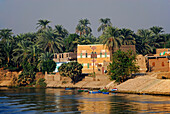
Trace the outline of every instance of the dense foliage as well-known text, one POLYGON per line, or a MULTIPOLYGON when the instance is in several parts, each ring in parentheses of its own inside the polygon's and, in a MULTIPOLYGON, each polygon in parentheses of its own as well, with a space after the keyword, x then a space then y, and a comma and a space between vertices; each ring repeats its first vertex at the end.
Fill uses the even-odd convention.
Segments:
MULTIPOLYGON (((20 71, 23 70, 22 76, 20 76, 19 82, 28 82, 26 78, 32 78, 34 73, 43 71, 43 65, 44 61, 53 60, 53 53, 72 52, 76 52, 77 44, 94 44, 101 43, 105 44, 110 51, 112 55, 115 48, 119 48, 122 45, 135 45, 137 54, 141 54, 145 55, 147 54, 154 53, 156 48, 170 48, 170 34, 168 33, 165 34, 162 27, 154 26, 148 29, 139 29, 136 34, 132 30, 124 28, 120 29, 113 26, 109 18, 102 19, 102 17, 99 21, 100 25, 99 24, 98 32, 102 32, 99 38, 94 37, 92 33, 91 24, 88 19, 80 19, 75 29, 76 34, 71 34, 61 25, 55 25, 53 29, 49 24, 52 21, 46 20, 41 20, 43 19, 38 20, 37 25, 38 30, 34 33, 25 33, 14 35, 13 36, 12 29, 0 29, 0 67, 14 69, 14 68, 20 71), (31 66, 33 68, 28 68, 31 66)), ((35 79, 31 79, 30 83, 35 79)))
POLYGON ((136 55, 131 53, 133 52, 131 51, 127 52, 127 53, 120 50, 119 50, 113 54, 112 63, 110 63, 110 65, 108 67, 108 73, 111 77, 112 80, 116 80, 118 82, 122 82, 128 79, 129 77, 130 79, 132 75, 130 74, 138 72, 139 67, 136 64, 136 55))
POLYGON ((68 63, 64 63, 58 68, 60 69, 58 69, 61 76, 70 77, 71 78, 73 83, 75 84, 80 78, 82 73, 82 70, 83 66, 77 62, 70 62, 68 63))
POLYGON ((49 75, 49 72, 53 72, 54 71, 56 67, 56 63, 52 60, 46 60, 48 61, 43 61, 42 65, 42 69, 43 73, 47 72, 49 75))

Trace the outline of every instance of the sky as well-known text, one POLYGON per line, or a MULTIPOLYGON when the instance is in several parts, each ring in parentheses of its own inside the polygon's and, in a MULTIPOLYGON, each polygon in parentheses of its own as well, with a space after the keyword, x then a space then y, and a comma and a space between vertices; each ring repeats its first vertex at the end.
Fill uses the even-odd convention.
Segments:
POLYGON ((36 26, 37 27, 36 23, 37 23, 39 19, 46 19, 51 21, 50 26, 54 27, 55 25, 60 24, 70 32, 68 33, 75 33, 75 29, 77 25, 79 20, 87 18, 90 21, 93 35, 97 37, 102 34, 98 32, 97 33, 97 29, 100 25, 99 20, 101 18, 110 18, 113 26, 120 28, 128 28, 136 32, 139 29, 147 29, 153 26, 160 26, 164 28, 165 33, 170 33, 170 0, 0 0, 0 29, 7 28, 12 29, 14 34, 24 33, 31 32, 37 32, 36 26))

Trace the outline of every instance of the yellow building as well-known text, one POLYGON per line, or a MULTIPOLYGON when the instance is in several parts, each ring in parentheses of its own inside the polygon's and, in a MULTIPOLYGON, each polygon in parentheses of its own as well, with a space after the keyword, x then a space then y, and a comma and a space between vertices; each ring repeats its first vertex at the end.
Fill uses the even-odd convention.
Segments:
POLYGON ((110 53, 108 49, 105 48, 107 47, 102 44, 91 44, 89 45, 78 45, 77 48, 77 59, 78 63, 82 64, 83 66, 82 72, 85 73, 92 73, 93 71, 93 65, 94 67, 94 71, 96 72, 100 69, 97 69, 97 65, 98 66, 102 67, 102 72, 104 72, 104 66, 103 66, 104 64, 102 63, 106 62, 110 62, 110 53), (94 62, 94 66, 93 64, 94 62))

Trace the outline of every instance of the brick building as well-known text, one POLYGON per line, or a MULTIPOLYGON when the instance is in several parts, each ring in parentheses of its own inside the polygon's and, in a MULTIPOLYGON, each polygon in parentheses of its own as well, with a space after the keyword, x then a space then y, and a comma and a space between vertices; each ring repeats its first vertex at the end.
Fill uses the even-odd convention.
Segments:
POLYGON ((154 72, 166 72, 170 71, 170 56, 148 56, 149 67, 149 71, 154 72))
POLYGON ((105 48, 107 47, 102 45, 104 44, 92 44, 90 45, 78 45, 77 48, 77 60, 81 65, 82 63, 83 67, 82 72, 85 73, 91 73, 93 72, 93 68, 94 66, 94 71, 97 72, 98 70, 97 66, 102 67, 102 72, 105 72, 103 71, 107 69, 104 69, 104 64, 102 63, 106 62, 110 62, 110 53, 108 49, 105 48))
POLYGON ((146 57, 148 58, 149 71, 154 72, 169 72, 170 70, 170 49, 168 48, 159 48, 157 50, 156 48, 156 53, 154 56, 150 56, 146 57))

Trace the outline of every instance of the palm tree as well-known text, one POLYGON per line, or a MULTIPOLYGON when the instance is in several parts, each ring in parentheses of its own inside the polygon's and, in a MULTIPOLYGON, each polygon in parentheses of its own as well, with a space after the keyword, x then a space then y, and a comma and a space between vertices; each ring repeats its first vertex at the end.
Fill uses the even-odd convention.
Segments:
POLYGON ((159 42, 165 46, 162 47, 166 48, 165 47, 166 42, 170 41, 170 34, 162 34, 160 35, 161 41, 159 42))
POLYGON ((7 68, 9 66, 12 59, 13 46, 13 42, 12 42, 8 39, 6 40, 5 40, 2 42, 1 43, 0 51, 1 49, 0 58, 2 60, 8 61, 7 62, 7 68))
POLYGON ((79 39, 79 35, 75 34, 69 34, 69 36, 68 37, 64 39, 64 46, 65 44, 64 48, 65 46, 65 51, 68 52, 76 52, 77 48, 77 44, 72 42, 75 41, 77 39, 79 39))
POLYGON ((37 26, 38 24, 37 28, 40 28, 40 32, 42 30, 44 30, 48 27, 46 26, 50 27, 47 25, 51 22, 47 20, 43 20, 42 19, 38 20, 37 26))
POLYGON ((13 57, 14 55, 13 60, 19 62, 16 64, 21 63, 26 60, 24 59, 27 59, 28 60, 30 56, 31 50, 30 46, 33 44, 29 41, 25 40, 20 40, 22 41, 17 42, 17 45, 13 52, 13 57))
POLYGON ((153 40, 153 33, 150 31, 146 29, 140 29, 137 31, 136 44, 136 48, 138 53, 145 55, 150 53, 153 52, 154 46, 153 48, 153 44, 155 44, 153 40))
POLYGON ((48 52, 44 52, 43 54, 42 52, 38 59, 39 62, 37 68, 38 66, 39 71, 43 70, 42 69, 42 65, 44 61, 51 60, 55 57, 53 57, 54 55, 55 54, 48 52))
POLYGON ((79 38, 74 39, 76 40, 74 42, 73 40, 73 45, 79 45, 77 44, 84 45, 91 44, 92 43, 89 38, 83 37, 83 36, 79 38))
POLYGON ((57 36, 64 38, 68 36, 68 32, 65 28, 64 29, 62 25, 55 25, 55 27, 54 32, 55 32, 57 36))
POLYGON ((156 26, 151 27, 150 29, 155 35, 159 35, 159 34, 164 32, 162 27, 156 26))
POLYGON ((136 43, 134 35, 134 32, 132 30, 124 28, 123 28, 119 31, 121 31, 121 36, 123 40, 123 45, 134 45, 136 43))
POLYGON ((76 28, 76 33, 79 33, 81 37, 82 33, 83 35, 87 35, 92 32, 91 28, 87 25, 90 25, 90 21, 87 19, 82 19, 78 21, 80 22, 79 23, 76 28))
POLYGON ((51 29, 47 29, 47 30, 43 32, 43 33, 38 36, 39 40, 37 43, 38 43, 41 48, 43 48, 44 51, 47 51, 53 53, 58 53, 63 51, 62 46, 63 48, 63 39, 61 37, 57 37, 57 36, 53 30, 51 29))
POLYGON ((101 35, 102 43, 108 48, 110 52, 111 58, 112 60, 112 55, 114 51, 114 49, 115 49, 119 48, 122 43, 122 40, 120 36, 120 30, 118 28, 110 26, 109 26, 105 29, 104 34, 101 35))
POLYGON ((101 18, 99 21, 101 24, 97 30, 98 32, 103 31, 104 31, 104 29, 108 26, 112 26, 112 24, 109 18, 104 18, 106 19, 101 18))
POLYGON ((12 34, 12 29, 1 29, 0 32, 0 39, 3 40, 9 39, 13 33, 12 34))

